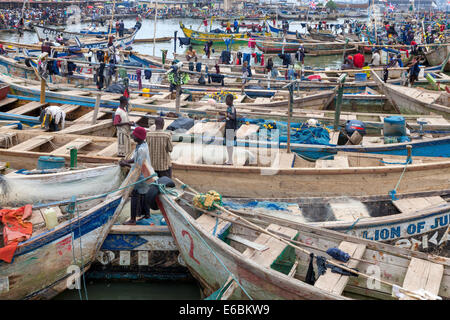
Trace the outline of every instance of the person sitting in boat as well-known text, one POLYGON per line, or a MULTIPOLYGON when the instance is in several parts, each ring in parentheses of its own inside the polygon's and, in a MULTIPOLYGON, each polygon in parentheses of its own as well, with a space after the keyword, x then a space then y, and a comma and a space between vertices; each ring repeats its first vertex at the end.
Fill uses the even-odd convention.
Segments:
POLYGON ((192 59, 198 58, 197 57, 196 52, 191 45, 190 45, 187 51, 186 52, 186 60, 189 61, 192 59))
POLYGON ((354 55, 353 58, 353 63, 355 68, 362 69, 364 66, 365 58, 363 54, 362 53, 362 48, 361 51, 354 55))
POLYGON ((66 114, 63 109, 58 106, 50 106, 46 108, 42 108, 40 115, 39 120, 41 124, 41 127, 44 127, 46 131, 52 132, 61 130, 65 128, 65 120, 66 114), (58 127, 61 126, 61 128, 58 127))
MULTIPOLYGON (((124 223, 126 225, 136 225, 136 216, 142 216, 149 219, 150 215, 150 211, 145 201, 145 196, 151 186, 146 181, 142 181, 135 185, 130 197, 131 206, 130 215, 130 220, 124 223)), ((133 139, 137 144, 132 158, 129 160, 122 159, 119 163, 120 166, 126 166, 131 167, 131 164, 135 163, 141 165, 145 162, 151 163, 148 146, 146 142, 146 129, 142 127, 136 127, 131 135, 133 139)), ((142 172, 137 180, 144 179, 142 172)))
POLYGON ((342 70, 354 69, 353 61, 353 57, 350 55, 346 57, 345 60, 344 64, 341 66, 341 70, 342 70))

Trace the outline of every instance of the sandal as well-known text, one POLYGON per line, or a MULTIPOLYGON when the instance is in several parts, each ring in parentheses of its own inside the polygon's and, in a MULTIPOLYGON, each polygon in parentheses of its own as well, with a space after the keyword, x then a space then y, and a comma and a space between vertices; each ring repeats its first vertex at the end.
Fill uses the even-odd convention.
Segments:
POLYGON ((123 223, 125 225, 136 225, 136 221, 134 220, 129 220, 123 223))

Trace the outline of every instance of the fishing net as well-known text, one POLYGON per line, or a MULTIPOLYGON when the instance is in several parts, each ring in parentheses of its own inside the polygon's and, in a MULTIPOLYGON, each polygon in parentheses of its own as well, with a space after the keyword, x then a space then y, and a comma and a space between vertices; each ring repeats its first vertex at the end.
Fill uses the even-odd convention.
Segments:
POLYGON ((119 166, 113 166, 102 169, 96 173, 93 171, 88 175, 75 175, 71 178, 63 179, 58 179, 56 174, 52 179, 46 179, 41 175, 19 175, 5 176, 1 177, 0 182, 1 193, 0 196, 0 206, 19 206, 27 204, 32 204, 56 201, 67 200, 74 196, 78 198, 86 196, 90 196, 108 192, 118 188, 123 180, 124 176, 119 166))
POLYGON ((217 192, 213 190, 209 190, 206 194, 199 194, 193 197, 193 205, 198 208, 210 211, 212 211, 216 209, 215 205, 222 206, 222 196, 217 192))

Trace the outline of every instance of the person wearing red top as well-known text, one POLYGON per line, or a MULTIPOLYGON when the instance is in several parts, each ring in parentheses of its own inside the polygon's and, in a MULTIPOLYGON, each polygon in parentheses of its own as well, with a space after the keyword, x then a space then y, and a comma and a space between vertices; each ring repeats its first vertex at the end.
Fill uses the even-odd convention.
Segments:
POLYGON ((360 52, 359 52, 353 56, 353 61, 354 67, 361 69, 363 67, 364 67, 365 58, 363 54, 360 52))

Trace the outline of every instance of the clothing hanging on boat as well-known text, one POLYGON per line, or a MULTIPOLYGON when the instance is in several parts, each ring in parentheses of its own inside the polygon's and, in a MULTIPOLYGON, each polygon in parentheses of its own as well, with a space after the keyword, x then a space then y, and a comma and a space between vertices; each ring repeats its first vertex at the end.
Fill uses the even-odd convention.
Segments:
POLYGON ((314 253, 310 253, 310 259, 306 275, 305 280, 305 282, 313 286, 316 280, 315 277, 315 273, 313 264, 314 258, 314 253))
POLYGON ((221 60, 223 64, 229 64, 230 62, 231 56, 231 52, 227 50, 225 50, 221 52, 220 60, 221 60))
POLYGON ((242 63, 242 52, 237 52, 235 62, 236 60, 236 65, 241 65, 242 63))
POLYGON ((15 252, 20 241, 21 242, 27 240, 31 237, 33 230, 33 224, 25 220, 32 216, 32 205, 29 204, 17 209, 4 209, 0 210, 0 215, 1 221, 4 226, 3 230, 4 242, 4 247, 0 248, 0 259, 8 263, 11 263, 15 252))
POLYGON ((150 69, 146 69, 145 71, 144 69, 144 76, 146 80, 150 80, 152 75, 152 71, 150 69))
POLYGON ((330 248, 325 252, 329 255, 335 259, 339 261, 346 262, 350 259, 350 255, 347 253, 337 248, 330 248))
POLYGON ((316 259, 316 263, 319 276, 323 275, 326 271, 327 267, 326 266, 326 258, 322 256, 317 256, 316 259))
MULTIPOLYGON (((327 264, 326 267, 331 269, 332 272, 347 276, 351 276, 358 277, 358 274, 351 272, 350 272, 339 267, 331 264, 327 264)), ((358 271, 357 269, 353 268, 352 268, 353 270, 358 271)))
POLYGON ((195 66, 196 73, 197 72, 201 72, 202 67, 202 63, 201 62, 197 62, 195 66))
POLYGON ((290 54, 278 54, 279 58, 283 60, 282 61, 283 66, 287 66, 291 64, 291 58, 290 54))
POLYGON ((222 86, 224 86, 224 75, 218 74, 208 74, 208 83, 214 82, 215 83, 221 83, 222 86))
POLYGON ((194 63, 193 62, 189 62, 188 65, 189 72, 190 71, 194 71, 194 63))
POLYGON ((246 61, 248 62, 248 65, 250 65, 250 63, 251 55, 248 53, 243 53, 242 63, 246 61))
POLYGON ((186 37, 182 37, 178 38, 179 40, 179 47, 181 47, 182 49, 183 45, 190 45, 190 38, 186 37))
POLYGON ((142 80, 141 75, 142 77, 141 70, 142 69, 138 69, 137 68, 136 73, 138 84, 138 89, 141 90, 142 88, 142 80))

